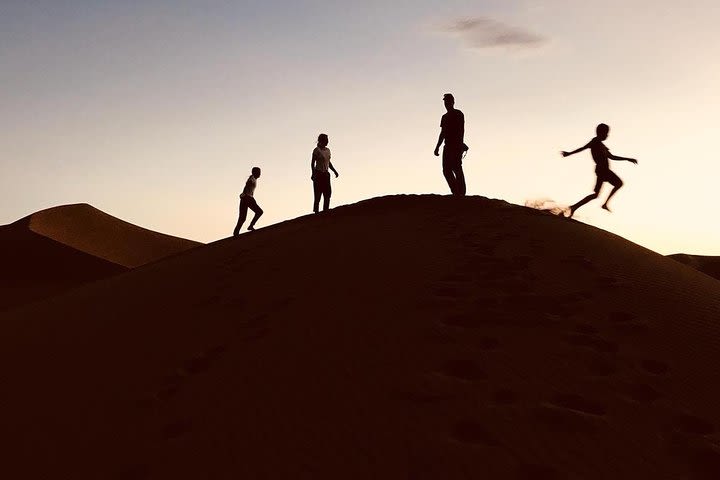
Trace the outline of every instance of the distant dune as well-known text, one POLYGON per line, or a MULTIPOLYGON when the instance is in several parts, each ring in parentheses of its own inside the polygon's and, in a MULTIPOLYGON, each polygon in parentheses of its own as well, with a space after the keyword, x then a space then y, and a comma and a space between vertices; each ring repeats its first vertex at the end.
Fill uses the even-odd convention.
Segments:
POLYGON ((29 217, 29 230, 97 257, 128 268, 134 268, 183 251, 199 246, 199 243, 149 230, 129 223, 107 214, 87 204, 76 204, 52 208, 35 213, 29 217))
POLYGON ((111 276, 125 271, 129 268, 145 264, 194 247, 197 243, 144 229, 118 219, 88 205, 81 204, 56 207, 38 212, 11 224, 0 227, 0 310, 6 309, 51 296, 82 284, 111 276))
POLYGON ((668 256, 672 258, 717 279, 720 279, 720 257, 712 256, 706 256, 682 254, 676 254, 668 256))
POLYGON ((22 472, 23 478, 226 479, 597 479, 620 478, 685 479, 719 478, 720 470, 720 283, 684 265, 601 230, 535 210, 477 197, 400 196, 375 199, 301 218, 208 245, 0 316, 0 363, 4 472, 22 472))

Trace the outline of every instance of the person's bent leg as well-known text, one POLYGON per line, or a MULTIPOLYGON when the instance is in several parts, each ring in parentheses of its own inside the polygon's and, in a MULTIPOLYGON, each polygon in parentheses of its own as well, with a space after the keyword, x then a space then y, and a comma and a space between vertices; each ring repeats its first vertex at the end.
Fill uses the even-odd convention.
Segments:
POLYGON ((247 217, 248 203, 245 199, 247 197, 242 197, 240 201, 239 214, 237 223, 235 228, 233 232, 233 236, 238 236, 241 228, 247 217))
POLYGON ((606 200, 602 206, 603 209, 610 211, 608 204, 610 200, 624 184, 622 180, 612 171, 609 176, 608 181, 613 187, 612 191, 611 191, 606 200))
POLYGON ((453 169, 455 175, 456 183, 456 194, 462 196, 466 195, 466 187, 465 178, 463 170, 462 165, 458 165, 457 167, 453 169))
POLYGON ((252 204, 249 205, 249 208, 254 212, 254 216, 249 225, 247 229, 251 231, 254 230, 254 227, 259 218, 263 215, 264 211, 260 208, 256 201, 253 198, 252 204))
POLYGON ((593 193, 585 197, 574 205, 570 206, 570 213, 569 217, 572 217, 577 209, 597 198, 598 198, 601 187, 604 180, 598 176, 594 189, 593 193))

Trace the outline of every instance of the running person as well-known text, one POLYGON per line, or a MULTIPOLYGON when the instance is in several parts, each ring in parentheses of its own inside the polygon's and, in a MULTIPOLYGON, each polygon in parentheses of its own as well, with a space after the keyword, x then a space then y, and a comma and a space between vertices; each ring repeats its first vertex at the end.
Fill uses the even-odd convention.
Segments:
POLYGON ((596 129, 597 136, 586 145, 571 152, 562 151, 563 158, 578 153, 586 149, 590 148, 593 159, 596 164, 596 171, 597 178, 593 193, 589 195, 570 207, 570 213, 569 217, 572 217, 576 210, 587 203, 599 197, 600 190, 604 182, 609 183, 614 187, 601 207, 609 212, 608 202, 623 185, 622 180, 613 172, 609 169, 609 160, 626 161, 636 164, 638 163, 636 159, 622 157, 611 154, 609 150, 603 143, 608 137, 610 128, 605 124, 599 124, 596 129))
POLYGON ((320 200, 323 196, 323 211, 329 210, 330 198, 332 194, 329 169, 334 173, 336 178, 339 176, 331 161, 331 153, 328 147, 329 139, 326 134, 319 134, 318 139, 317 146, 313 151, 311 159, 311 180, 313 181, 314 195, 314 200, 313 209, 314 213, 318 213, 320 200))
POLYGON ((254 216, 249 225, 247 230, 251 231, 255 230, 254 225, 262 215, 264 212, 258 205, 253 195, 257 185, 257 180, 261 175, 261 169, 257 167, 253 167, 251 172, 251 176, 247 180, 240 198, 239 217, 232 236, 238 236, 241 228, 247 217, 247 213, 248 209, 254 212, 254 216))

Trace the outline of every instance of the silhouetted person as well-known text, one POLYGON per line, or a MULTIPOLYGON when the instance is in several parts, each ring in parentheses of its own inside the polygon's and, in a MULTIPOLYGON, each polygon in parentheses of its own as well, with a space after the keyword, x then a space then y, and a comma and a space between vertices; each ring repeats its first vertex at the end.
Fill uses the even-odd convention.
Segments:
POLYGON ((313 212, 319 213, 319 205, 321 197, 324 197, 323 206, 323 211, 328 210, 332 193, 330 175, 329 169, 333 172, 337 178, 339 175, 331 162, 331 152, 327 147, 329 140, 327 134, 320 134, 318 137, 317 147, 313 150, 311 161, 311 180, 313 181, 314 197, 313 212))
POLYGON ((435 156, 439 156, 439 148, 444 143, 442 159, 443 173, 450 188, 452 194, 461 196, 466 194, 466 188, 465 179, 462 167, 462 159, 463 153, 467 148, 464 143, 464 116, 462 112, 454 108, 455 101, 453 95, 448 93, 444 95, 443 100, 447 113, 442 116, 441 123, 441 132, 434 153, 435 156))
POLYGON ((571 152, 561 152, 564 158, 590 148, 593 159, 596 164, 596 171, 597 178, 593 193, 589 195, 570 207, 570 217, 572 217, 576 210, 582 206, 598 197, 603 183, 607 182, 613 185, 613 189, 608 196, 602 208, 609 211, 608 202, 623 185, 622 180, 613 172, 609 169, 609 160, 624 161, 628 161, 634 164, 639 163, 635 159, 616 156, 610 153, 608 148, 602 143, 608 138, 610 127, 605 124, 599 124, 596 129, 597 136, 586 145, 571 152))
POLYGON ((238 236, 241 228, 247 217, 248 208, 254 212, 254 216, 249 225, 247 230, 251 231, 255 230, 254 226, 264 212, 258 205, 254 198, 254 194, 257 184, 257 180, 261 175, 261 169, 257 167, 253 167, 251 172, 251 176, 247 180, 242 193, 240 196, 240 203, 238 220, 232 236, 238 236))

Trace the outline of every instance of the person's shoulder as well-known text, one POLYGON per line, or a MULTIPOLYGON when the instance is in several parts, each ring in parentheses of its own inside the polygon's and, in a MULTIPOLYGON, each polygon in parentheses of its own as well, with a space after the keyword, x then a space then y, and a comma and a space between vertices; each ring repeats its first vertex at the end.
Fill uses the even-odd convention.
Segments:
POLYGON ((454 114, 457 115, 459 117, 464 117, 464 113, 460 110, 458 109, 453 110, 457 113, 454 114))

